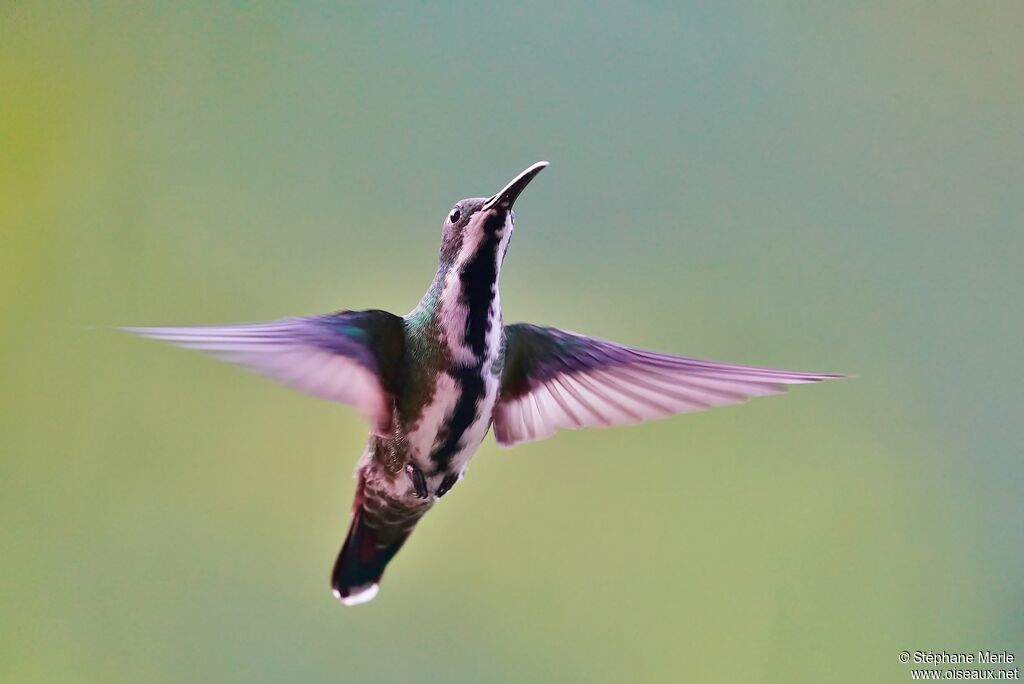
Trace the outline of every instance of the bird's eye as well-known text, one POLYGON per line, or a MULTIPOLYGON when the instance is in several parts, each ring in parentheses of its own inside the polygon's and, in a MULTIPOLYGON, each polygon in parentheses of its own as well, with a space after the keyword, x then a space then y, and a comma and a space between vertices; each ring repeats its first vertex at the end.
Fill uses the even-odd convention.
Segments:
POLYGON ((449 216, 449 222, 454 225, 458 222, 461 216, 461 212, 459 208, 455 206, 452 210, 449 216))

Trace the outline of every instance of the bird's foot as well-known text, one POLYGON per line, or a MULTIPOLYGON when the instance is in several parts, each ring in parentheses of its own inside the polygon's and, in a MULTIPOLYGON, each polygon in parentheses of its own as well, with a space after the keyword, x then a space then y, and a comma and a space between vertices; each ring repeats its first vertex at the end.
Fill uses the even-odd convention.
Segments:
POLYGON ((405 470, 409 475, 413 485, 415 493, 418 498, 426 499, 428 495, 427 484, 423 472, 415 465, 410 463, 405 466, 405 470))
POLYGON ((452 488, 459 478, 458 474, 450 473, 443 479, 438 488, 436 494, 439 498, 443 496, 452 488))

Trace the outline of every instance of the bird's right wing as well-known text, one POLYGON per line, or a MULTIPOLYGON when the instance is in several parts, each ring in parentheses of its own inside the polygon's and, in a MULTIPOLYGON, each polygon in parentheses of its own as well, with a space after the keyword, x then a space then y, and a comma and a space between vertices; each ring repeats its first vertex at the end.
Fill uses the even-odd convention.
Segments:
POLYGON ((550 437, 559 429, 633 424, 675 414, 742 402, 749 397, 782 393, 789 384, 809 383, 843 376, 755 367, 691 358, 637 349, 556 329, 519 323, 505 327, 505 359, 493 422, 496 439, 503 446, 550 437))
POLYGON ((327 315, 285 319, 273 322, 200 327, 131 327, 124 330, 206 353, 270 377, 283 384, 320 398, 356 406, 375 432, 381 434, 389 430, 395 391, 395 384, 404 349, 404 326, 402 318, 384 311, 369 310, 365 311, 344 311, 327 315))

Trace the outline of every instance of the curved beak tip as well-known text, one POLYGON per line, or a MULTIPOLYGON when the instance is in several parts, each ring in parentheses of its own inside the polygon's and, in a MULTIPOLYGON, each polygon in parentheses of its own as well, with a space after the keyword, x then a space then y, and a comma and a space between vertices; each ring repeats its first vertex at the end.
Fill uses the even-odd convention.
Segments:
POLYGON ((498 206, 504 209, 510 209, 518 197, 525 188, 539 172, 549 165, 549 161, 538 161, 519 174, 507 184, 504 188, 489 199, 484 208, 489 209, 495 206, 498 206))

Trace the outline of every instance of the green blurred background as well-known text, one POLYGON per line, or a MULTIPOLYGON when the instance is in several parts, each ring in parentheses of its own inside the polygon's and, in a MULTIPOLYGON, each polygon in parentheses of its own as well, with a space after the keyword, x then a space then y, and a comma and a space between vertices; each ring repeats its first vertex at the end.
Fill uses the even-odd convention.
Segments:
POLYGON ((1024 174, 1024 10, 1020 3, 925 2, 818 4, 385 3, 361 7, 338 3, 1 3, 0 14, 0 680, 12 682, 909 681, 899 650, 1024 649, 1024 514, 1021 419, 1024 174), (741 362, 857 374, 857 380, 797 389, 787 396, 617 431, 571 432, 504 452, 487 439, 461 485, 427 518, 390 568, 377 601, 346 610, 329 595, 328 573, 344 533, 365 428, 351 410, 307 398, 197 355, 111 332, 106 326, 244 321, 349 308, 412 309, 434 272, 441 222, 457 198, 488 194, 538 158, 553 163, 523 197, 501 287, 507 319, 552 324, 640 346, 741 362))

